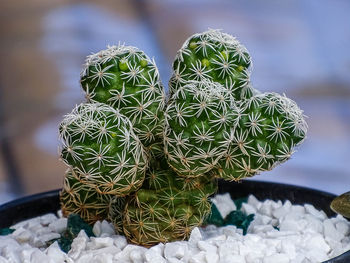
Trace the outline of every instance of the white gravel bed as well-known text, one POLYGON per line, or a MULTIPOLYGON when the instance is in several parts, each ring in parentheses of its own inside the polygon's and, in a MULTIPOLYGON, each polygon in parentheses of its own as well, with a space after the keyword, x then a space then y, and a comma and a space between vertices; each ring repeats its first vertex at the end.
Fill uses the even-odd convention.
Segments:
MULTIPOLYGON (((75 262, 80 263, 112 263, 116 262, 135 263, 178 263, 183 262, 192 263, 299 263, 320 262, 336 256, 350 249, 350 223, 341 216, 328 219, 324 212, 316 210, 312 205, 293 205, 288 201, 284 203, 271 201, 259 202, 254 196, 250 196, 247 203, 243 204, 241 210, 249 214, 254 213, 255 217, 248 229, 248 233, 243 236, 242 231, 233 226, 218 227, 211 225, 204 228, 195 228, 192 232, 189 240, 156 245, 148 249, 140 246, 128 244, 125 237, 115 234, 112 225, 105 221, 96 223, 92 229, 96 237, 88 238, 84 231, 80 232, 77 238, 73 241, 71 250, 67 254, 61 251, 56 241, 47 248, 45 242, 59 237, 66 227, 67 220, 60 215, 49 214, 21 222, 11 227, 17 230, 6 236, 0 236, 0 263, 10 262, 53 263, 75 262)), ((213 200, 223 217, 236 208, 229 195, 216 195, 213 200)))

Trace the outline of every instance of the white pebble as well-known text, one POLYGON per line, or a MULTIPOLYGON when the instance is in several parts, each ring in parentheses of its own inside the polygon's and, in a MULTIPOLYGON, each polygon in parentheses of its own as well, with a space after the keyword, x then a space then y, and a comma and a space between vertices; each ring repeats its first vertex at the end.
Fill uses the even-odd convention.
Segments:
POLYGON ((42 216, 40 216, 40 224, 44 225, 45 226, 46 226, 55 221, 56 219, 57 221, 57 216, 52 213, 48 213, 50 214, 46 214, 42 216))
POLYGON ((236 210, 236 206, 232 200, 230 194, 228 193, 224 193, 226 194, 219 194, 217 195, 213 198, 211 198, 212 203, 216 206, 222 217, 224 218, 231 212, 235 210, 236 210))
POLYGON ((87 246, 91 249, 97 249, 107 247, 113 246, 113 242, 114 242, 112 238, 110 237, 92 237, 91 236, 90 241, 87 246))
POLYGON ((326 214, 322 211, 320 211, 316 209, 315 208, 315 207, 309 204, 305 204, 304 206, 307 213, 311 214, 312 215, 321 220, 323 220, 327 218, 326 214))
MULTIPOLYGON (((66 253, 63 252, 60 248, 57 242, 55 242, 49 246, 45 251, 45 252, 50 259, 55 263, 69 262, 69 259, 66 253)), ((73 262, 72 259, 71 262, 73 262)))
POLYGON ((105 220, 103 220, 101 224, 101 228, 102 234, 106 234, 110 236, 116 234, 114 229, 113 225, 105 220))
POLYGON ((289 258, 286 254, 282 253, 278 253, 280 254, 275 254, 270 256, 264 257, 263 262, 264 263, 288 263, 290 262, 289 258))
POLYGON ((44 263, 42 262, 52 263, 52 259, 51 261, 50 258, 41 251, 38 249, 34 251, 31 255, 31 257, 30 262, 33 263, 44 263))
POLYGON ((68 254, 72 259, 77 259, 82 251, 85 250, 86 244, 88 240, 89 239, 84 230, 81 230, 78 235, 73 241, 71 245, 71 248, 68 254))
POLYGON ((162 255, 155 250, 150 249, 145 252, 145 259, 147 263, 166 263, 166 261, 162 256, 162 255))
POLYGON ((184 258, 184 257, 188 252, 188 247, 186 243, 184 242, 178 241, 176 242, 166 243, 165 246, 164 251, 164 255, 167 260, 169 260, 173 258, 180 259, 184 258))
POLYGON ((203 251, 200 252, 196 254, 191 256, 189 260, 189 263, 202 263, 206 261, 206 253, 203 251))
POLYGON ((101 221, 96 221, 94 225, 93 226, 92 230, 95 236, 98 237, 102 234, 101 223, 101 221))
POLYGON ((127 244, 127 241, 125 237, 120 235, 114 235, 116 236, 112 236, 114 245, 122 250, 123 249, 124 249, 127 244))
POLYGON ((54 221, 49 224, 49 228, 50 230, 55 232, 57 233, 61 233, 66 229, 67 225, 67 218, 60 218, 54 221))
POLYGON ((341 241, 344 235, 337 231, 336 227, 334 225, 330 219, 325 219, 323 223, 324 227, 324 236, 327 237, 331 238, 337 241, 341 241))
POLYGON ((192 231, 190 235, 189 240, 188 239, 189 244, 194 245, 198 243, 199 240, 200 242, 203 238, 201 233, 198 227, 195 227, 192 231))

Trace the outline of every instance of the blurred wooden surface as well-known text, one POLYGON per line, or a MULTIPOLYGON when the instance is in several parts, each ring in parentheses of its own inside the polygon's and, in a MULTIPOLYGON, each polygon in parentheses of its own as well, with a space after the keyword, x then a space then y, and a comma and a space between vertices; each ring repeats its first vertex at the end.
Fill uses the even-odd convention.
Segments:
MULTIPOLYGON (((75 104, 84 101, 79 84, 80 69, 86 55, 104 48, 108 44, 122 42, 139 47, 157 61, 165 87, 169 78, 172 60, 185 39, 191 34, 211 28, 219 28, 236 36, 249 50, 254 62, 252 77, 253 85, 263 91, 284 92, 296 101, 309 117, 308 122, 310 127, 308 138, 291 160, 273 171, 256 177, 255 179, 291 183, 321 189, 335 193, 344 192, 350 188, 350 173, 348 167, 350 160, 350 55, 348 48, 350 44, 350 1, 290 1, 220 1, 128 0, 79 1, 57 0, 50 1, 36 0, 13 0, 0 2, 0 48, 0 100, 3 119, 1 124, 2 134, 1 140, 6 140, 13 153, 12 160, 18 175, 18 184, 23 184, 23 191, 19 195, 35 193, 61 187, 65 167, 58 161, 57 148, 57 126, 63 115, 69 112, 75 104)), ((6 152, 3 148, 0 153, 0 183, 12 191, 14 187, 4 159, 6 152)), ((0 203, 6 200, 0 194, 0 203)))

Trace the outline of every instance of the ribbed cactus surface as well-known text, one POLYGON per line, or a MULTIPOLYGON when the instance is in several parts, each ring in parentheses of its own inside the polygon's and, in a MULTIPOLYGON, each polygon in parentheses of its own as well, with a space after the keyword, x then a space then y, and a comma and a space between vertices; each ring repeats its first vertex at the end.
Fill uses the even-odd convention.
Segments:
POLYGON ((178 52, 173 63, 173 74, 169 83, 169 90, 171 94, 175 93, 177 89, 188 81, 197 80, 197 81, 210 80, 219 83, 228 89, 236 100, 240 100, 252 96, 255 91, 251 86, 250 81, 250 73, 251 59, 247 50, 237 39, 230 35, 217 30, 210 30, 202 33, 195 34, 188 38, 178 52))
POLYGON ((231 108, 232 98, 225 88, 220 84, 207 81, 192 81, 183 86, 180 86, 170 99, 166 111, 164 137, 165 153, 168 163, 178 174, 188 177, 194 177, 201 176, 212 169, 218 161, 225 153, 230 142, 230 130, 233 125, 234 120, 231 108))
POLYGON ((193 228, 201 225, 206 217, 210 214, 211 208, 208 197, 216 191, 216 182, 212 181, 211 177, 205 176, 197 178, 183 178, 178 176, 171 170, 161 168, 162 164, 151 170, 147 174, 146 179, 142 187, 134 194, 127 198, 123 219, 124 233, 130 242, 147 246, 155 245, 160 242, 167 242, 186 239, 193 228))
POLYGON ((109 205, 113 195, 105 194, 101 194, 96 191, 86 180, 85 175, 81 174, 78 170, 74 171, 73 169, 69 168, 66 172, 62 191, 60 193, 60 199, 61 209, 65 217, 71 214, 78 214, 86 223, 92 224, 99 220, 103 220, 107 218, 109 209, 109 205))
POLYGON ((163 88, 155 62, 148 57, 144 52, 134 47, 121 45, 117 46, 111 46, 106 49, 87 57, 85 65, 81 75, 81 84, 86 94, 86 98, 91 102, 98 102, 107 104, 118 110, 128 118, 132 123, 136 134, 145 146, 153 143, 162 133, 164 116, 165 96, 163 88))
POLYGON ((65 116, 59 128, 63 144, 61 152, 61 159, 69 166, 80 171, 80 173, 90 185, 94 187, 100 194, 114 194, 120 196, 126 195, 138 189, 142 184, 148 164, 148 160, 144 149, 138 138, 134 133, 130 121, 116 110, 105 104, 93 103, 95 104, 84 103, 75 107, 71 113, 65 116))
POLYGON ((306 135, 307 125, 302 111, 295 102, 285 96, 280 95, 276 93, 263 93, 241 102, 237 107, 236 124, 230 146, 228 151, 218 163, 218 169, 214 169, 217 176, 224 179, 231 180, 237 180, 252 176, 262 171, 267 171, 272 169, 277 165, 284 162, 289 159, 294 152, 296 147, 303 141, 306 135))

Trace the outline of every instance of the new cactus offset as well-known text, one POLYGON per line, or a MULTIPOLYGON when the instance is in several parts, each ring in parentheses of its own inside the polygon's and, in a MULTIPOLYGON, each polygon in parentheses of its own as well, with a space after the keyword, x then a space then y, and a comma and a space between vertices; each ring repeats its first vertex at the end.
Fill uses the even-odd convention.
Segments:
POLYGON ((84 103, 77 106, 70 114, 66 115, 60 126, 60 135, 63 142, 63 146, 61 152, 61 158, 67 165, 79 171, 83 181, 92 186, 99 194, 112 194, 120 196, 126 195, 138 189, 142 184, 148 164, 148 160, 144 149, 138 138, 134 133, 130 121, 116 110, 105 104, 97 104, 84 103))
POLYGON ((217 168, 213 170, 216 176, 228 180, 239 180, 244 178, 253 176, 259 172, 272 170, 276 165, 284 162, 290 158, 296 147, 305 139, 307 128, 303 111, 299 108, 295 102, 285 96, 282 96, 276 93, 262 93, 254 96, 237 104, 236 109, 238 113, 236 121, 236 125, 233 130, 233 134, 229 149, 222 159, 218 162, 217 168))
POLYGON ((118 110, 128 118, 132 123, 136 134, 146 147, 156 141, 162 133, 163 125, 163 115, 165 103, 165 96, 157 68, 154 61, 149 58, 144 52, 134 47, 128 46, 120 45, 118 46, 111 46, 106 49, 87 57, 85 65, 81 75, 81 84, 86 94, 86 98, 91 102, 98 102, 107 104, 118 110))
POLYGON ((247 50, 237 39, 230 35, 217 30, 210 30, 202 33, 195 34, 188 38, 178 52, 173 63, 173 74, 169 83, 169 88, 170 94, 174 94, 179 87, 188 81, 195 80, 199 81, 208 80, 219 83, 227 88, 235 99, 239 100, 251 97, 256 91, 252 87, 250 83, 250 73, 251 59, 247 50))

